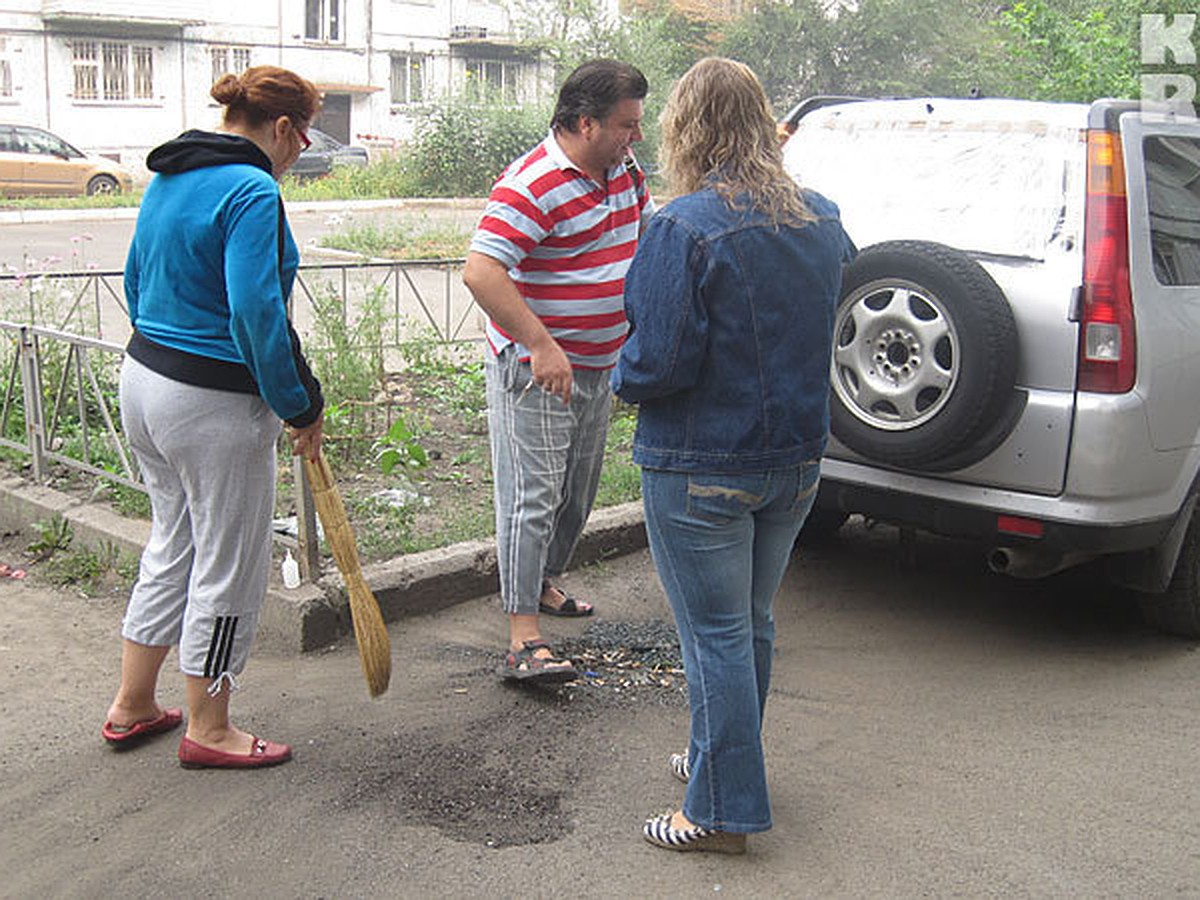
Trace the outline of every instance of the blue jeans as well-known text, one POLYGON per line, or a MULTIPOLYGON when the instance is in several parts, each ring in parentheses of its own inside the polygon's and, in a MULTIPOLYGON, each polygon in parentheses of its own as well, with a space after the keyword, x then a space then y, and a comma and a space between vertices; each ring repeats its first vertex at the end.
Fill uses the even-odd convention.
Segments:
POLYGON ((691 722, 689 748, 690 776, 683 811, 689 820, 706 828, 745 833, 769 830, 771 819, 760 730, 769 686, 774 636, 773 601, 789 561, 794 542, 815 498, 820 462, 814 461, 793 467, 756 473, 720 475, 642 469, 642 487, 650 549, 677 624, 689 691, 691 722))

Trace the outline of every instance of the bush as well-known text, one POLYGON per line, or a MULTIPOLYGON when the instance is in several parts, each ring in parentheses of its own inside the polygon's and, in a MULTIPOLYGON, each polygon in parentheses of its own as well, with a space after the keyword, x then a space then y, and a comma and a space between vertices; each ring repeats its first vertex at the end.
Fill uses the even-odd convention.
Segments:
POLYGON ((378 199, 397 197, 416 197, 421 195, 409 150, 403 150, 394 157, 386 157, 373 161, 367 167, 338 166, 329 175, 311 181, 301 182, 291 176, 286 176, 281 185, 286 200, 293 201, 378 199))
POLYGON ((481 102, 458 97, 430 111, 419 125, 409 151, 418 191, 422 196, 485 196, 498 176, 511 161, 538 143, 547 134, 551 111, 544 107, 512 108, 497 102, 481 102))
POLYGON ((548 132, 551 110, 544 105, 515 108, 492 96, 480 100, 463 94, 431 108, 418 122, 413 139, 396 150, 395 155, 373 161, 364 168, 344 166, 319 179, 301 183, 289 175, 283 181, 283 194, 288 201, 413 197, 486 197, 495 179, 511 161, 540 142, 548 132))

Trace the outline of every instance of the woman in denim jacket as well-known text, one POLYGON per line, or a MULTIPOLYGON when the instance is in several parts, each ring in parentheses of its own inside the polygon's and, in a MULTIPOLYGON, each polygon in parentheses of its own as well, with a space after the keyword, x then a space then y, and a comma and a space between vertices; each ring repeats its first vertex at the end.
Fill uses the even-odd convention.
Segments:
POLYGON ((671 756, 671 769, 688 786, 683 808, 645 822, 645 839, 666 849, 744 852, 747 834, 772 827, 760 731, 768 691, 774 632, 772 605, 793 545, 814 498, 827 432, 832 326, 843 266, 854 254, 835 205, 816 193, 800 190, 784 171, 774 124, 763 89, 748 66, 711 57, 694 65, 675 86, 662 115, 662 164, 677 198, 651 220, 626 279, 625 303, 631 331, 611 380, 620 398, 640 405, 633 457, 640 466, 650 549, 677 623, 689 689, 692 727, 687 752, 671 756))

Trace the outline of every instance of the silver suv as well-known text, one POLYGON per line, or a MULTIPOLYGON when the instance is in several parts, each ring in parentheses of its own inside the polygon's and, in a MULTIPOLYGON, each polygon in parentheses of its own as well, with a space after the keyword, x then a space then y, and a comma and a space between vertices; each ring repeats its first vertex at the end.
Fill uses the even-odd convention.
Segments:
POLYGON ((808 534, 833 531, 851 514, 982 543, 991 568, 1019 577, 1039 577, 1100 556, 1114 581, 1137 590, 1146 619, 1169 632, 1200 638, 1200 517, 1195 516, 1200 466, 1200 122, 1170 110, 1153 111, 1128 101, 1099 101, 1090 105, 980 99, 860 100, 828 98, 803 103, 789 114, 785 164, 797 180, 836 201, 861 254, 848 269, 835 327, 830 448, 808 534))

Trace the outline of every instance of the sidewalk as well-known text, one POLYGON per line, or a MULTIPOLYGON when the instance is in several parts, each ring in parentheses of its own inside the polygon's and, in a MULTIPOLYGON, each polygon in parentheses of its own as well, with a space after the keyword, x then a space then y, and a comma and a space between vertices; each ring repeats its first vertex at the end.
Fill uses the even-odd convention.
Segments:
MULTIPOLYGON (((473 541, 365 565, 364 574, 376 597, 387 622, 429 613, 497 591, 498 583, 493 541, 473 541)), ((331 558, 324 558, 322 579, 290 591, 282 586, 277 568, 273 571, 259 626, 258 644, 282 652, 304 652, 326 647, 351 631, 348 603, 339 574, 331 558)), ((149 522, 121 517, 104 505, 83 503, 69 495, 13 477, 0 478, 0 528, 25 531, 33 523, 61 516, 71 524, 77 542, 93 548, 109 544, 130 555, 139 555, 149 536, 149 522)), ((640 501, 594 511, 577 550, 574 565, 578 567, 640 549, 647 545, 640 501)))
MULTIPOLYGON (((393 210, 482 209, 486 198, 390 198, 370 200, 341 200, 284 202, 288 212, 300 212, 350 210, 393 210)), ((30 209, 0 210, 0 225, 11 224, 27 224, 68 221, 116 221, 136 219, 139 210, 136 206, 93 209, 30 209)))

